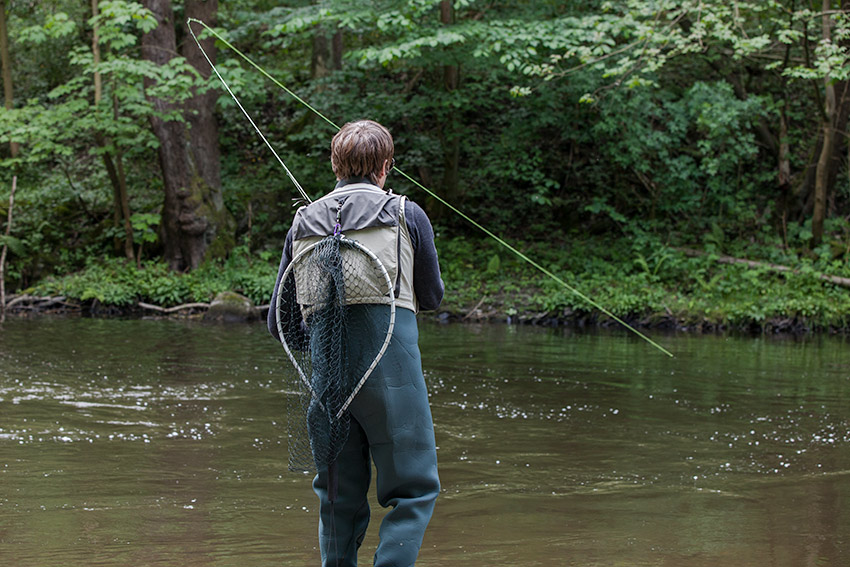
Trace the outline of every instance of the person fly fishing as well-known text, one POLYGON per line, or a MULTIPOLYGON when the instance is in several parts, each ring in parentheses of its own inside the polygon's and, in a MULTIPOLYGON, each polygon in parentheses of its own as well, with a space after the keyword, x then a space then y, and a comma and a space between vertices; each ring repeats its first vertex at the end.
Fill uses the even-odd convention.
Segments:
MULTIPOLYGON (((354 566, 371 517, 367 497, 371 479, 371 461, 375 462, 377 498, 382 507, 393 507, 383 519, 374 567, 407 567, 415 564, 440 489, 433 424, 420 358, 416 312, 438 308, 444 293, 431 224, 423 209, 405 197, 383 188, 394 163, 393 137, 385 127, 369 119, 344 124, 331 142, 331 165, 338 181, 332 192, 298 210, 286 238, 268 320, 270 334, 287 345, 287 332, 279 323, 282 316, 298 322, 305 337, 288 341, 312 352, 311 376, 301 376, 314 393, 306 416, 317 473, 312 486, 320 501, 319 536, 323 566, 354 566), (318 397, 317 379, 323 381, 321 393, 327 385, 321 358, 325 342, 337 340, 342 357, 339 383, 349 387, 348 367, 363 366, 361 359, 373 359, 364 344, 383 342, 383 327, 376 324, 388 312, 385 305, 346 305, 339 320, 321 330, 316 306, 299 303, 297 291, 284 299, 281 284, 289 266, 311 251, 318 241, 329 242, 340 234, 377 253, 390 276, 394 316, 382 351, 340 412, 346 414, 338 448, 327 458, 317 452, 320 437, 335 425, 327 396, 318 397)), ((337 237, 334 260, 333 265, 341 264, 340 244, 337 237)), ((296 275, 297 286, 306 286, 307 280, 296 275)), ((342 292, 350 303, 367 303, 350 299, 351 292, 342 292)))

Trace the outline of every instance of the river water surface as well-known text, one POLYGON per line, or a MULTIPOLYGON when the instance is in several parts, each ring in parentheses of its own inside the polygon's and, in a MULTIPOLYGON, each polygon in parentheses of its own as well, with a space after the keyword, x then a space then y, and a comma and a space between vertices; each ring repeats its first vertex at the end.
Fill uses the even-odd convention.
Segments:
MULTIPOLYGON (((848 566, 850 559, 850 347, 841 337, 741 338, 689 335, 656 337, 677 356, 673 360, 628 336, 533 328, 422 324, 420 340, 434 414, 443 489, 417 566, 538 566, 848 566)), ((0 330, 0 566, 318 566, 316 501, 307 477, 286 471, 285 393, 280 372, 285 353, 259 326, 219 326, 164 320, 9 319, 0 330)), ((370 565, 382 511, 373 501, 373 524, 360 555, 362 565, 370 565)))

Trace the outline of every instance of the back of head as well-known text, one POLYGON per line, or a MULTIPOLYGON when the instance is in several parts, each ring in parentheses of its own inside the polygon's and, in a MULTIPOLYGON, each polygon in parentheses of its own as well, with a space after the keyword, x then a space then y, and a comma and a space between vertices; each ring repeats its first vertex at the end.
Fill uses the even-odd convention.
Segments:
POLYGON ((362 177, 376 182, 385 163, 391 161, 394 153, 393 139, 388 130, 378 123, 370 120, 363 120, 346 123, 334 137, 331 144, 331 160, 333 171, 338 179, 346 179, 362 177))

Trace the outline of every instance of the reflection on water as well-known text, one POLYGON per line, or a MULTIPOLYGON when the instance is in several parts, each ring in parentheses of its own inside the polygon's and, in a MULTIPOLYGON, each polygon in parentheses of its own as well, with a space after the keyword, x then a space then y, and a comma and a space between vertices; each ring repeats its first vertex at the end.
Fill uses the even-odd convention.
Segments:
MULTIPOLYGON (((422 325, 421 346, 431 388, 443 490, 418 564, 704 566, 850 565, 850 351, 843 339, 830 337, 795 339, 676 336, 660 338, 677 355, 674 360, 627 336, 499 326, 422 325)), ((108 566, 317 565, 315 500, 308 479, 286 471, 284 393, 277 370, 285 356, 260 326, 213 326, 171 321, 9 320, 0 331, 0 566, 104 565, 108 566)), ((371 529, 360 558, 368 565, 378 533, 371 529)), ((373 501, 375 524, 382 513, 373 501)))

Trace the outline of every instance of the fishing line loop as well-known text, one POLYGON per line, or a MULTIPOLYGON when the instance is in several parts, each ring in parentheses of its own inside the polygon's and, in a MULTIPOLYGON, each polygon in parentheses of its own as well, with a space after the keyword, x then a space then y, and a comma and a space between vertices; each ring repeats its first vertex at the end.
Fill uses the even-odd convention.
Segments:
MULTIPOLYGON (((585 294, 567 283, 561 278, 539 264, 457 208, 398 168, 394 166, 393 170, 491 238, 518 257, 560 285, 609 317, 669 357, 675 357, 672 353, 585 294)), ((337 130, 341 128, 280 82, 201 20, 190 18, 186 22, 192 35, 205 58, 254 127, 282 165, 301 193, 303 198, 310 202, 306 195, 283 162, 245 111, 212 63, 191 28, 191 23, 198 23, 226 46, 273 83, 330 125, 337 130)))
POLYGON ((290 179, 296 187, 301 196, 307 203, 312 202, 302 187, 268 140, 259 128, 233 92, 228 84, 221 75, 202 46, 191 26, 191 22, 196 22, 200 24, 218 38, 222 38, 205 24, 199 20, 190 17, 187 21, 187 26, 192 36, 207 62, 220 81, 236 103, 239 108, 248 120, 265 144, 273 154, 283 168, 290 179))

